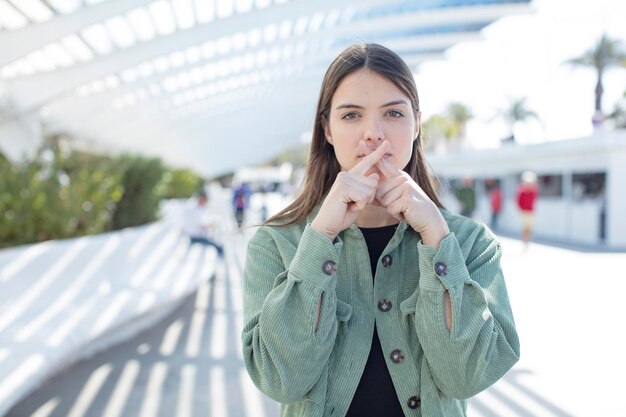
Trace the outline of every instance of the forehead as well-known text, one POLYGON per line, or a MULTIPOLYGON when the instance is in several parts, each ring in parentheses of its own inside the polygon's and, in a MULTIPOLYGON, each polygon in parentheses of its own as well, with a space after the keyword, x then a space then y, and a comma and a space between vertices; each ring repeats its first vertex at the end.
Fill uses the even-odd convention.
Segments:
MULTIPOLYGON (((332 100, 333 104, 340 102, 351 101, 378 101, 386 103, 393 100, 404 99, 411 103, 410 98, 395 84, 390 80, 376 72, 369 69, 360 69, 345 77, 338 86, 333 96, 332 100)), ((365 104, 355 102, 354 104, 365 104)))

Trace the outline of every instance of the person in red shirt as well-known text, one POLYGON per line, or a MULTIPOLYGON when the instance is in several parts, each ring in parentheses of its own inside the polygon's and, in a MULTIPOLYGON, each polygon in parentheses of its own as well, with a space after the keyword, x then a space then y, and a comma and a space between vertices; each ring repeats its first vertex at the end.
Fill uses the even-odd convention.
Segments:
POLYGON ((534 217, 535 203, 538 195, 537 178, 536 174, 530 171, 525 171, 522 175, 522 181, 517 190, 516 201, 522 217, 522 239, 526 246, 530 241, 532 235, 534 224, 534 217))

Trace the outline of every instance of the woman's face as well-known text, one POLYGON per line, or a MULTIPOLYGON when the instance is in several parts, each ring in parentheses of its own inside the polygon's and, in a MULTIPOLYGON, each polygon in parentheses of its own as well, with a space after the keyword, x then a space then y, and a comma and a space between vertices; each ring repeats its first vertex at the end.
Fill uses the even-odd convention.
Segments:
MULTIPOLYGON (((374 150, 386 139, 390 142, 385 158, 399 169, 403 169, 410 160, 413 142, 419 133, 421 112, 415 117, 410 98, 392 82, 375 72, 368 69, 360 69, 345 77, 339 85, 332 98, 328 124, 325 129, 326 139, 334 147, 335 155, 342 169, 348 171, 357 164, 362 157, 374 150)), ((375 168, 367 173, 376 172, 375 168)))

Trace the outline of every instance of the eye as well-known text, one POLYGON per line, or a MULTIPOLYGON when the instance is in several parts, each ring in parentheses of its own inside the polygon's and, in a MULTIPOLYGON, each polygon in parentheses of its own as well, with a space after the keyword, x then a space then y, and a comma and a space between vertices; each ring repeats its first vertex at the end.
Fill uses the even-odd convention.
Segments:
POLYGON ((389 110, 386 114, 394 118, 400 118, 404 117, 404 114, 401 112, 397 110, 389 110))
POLYGON ((354 112, 350 112, 345 114, 340 118, 343 120, 351 120, 355 119, 359 116, 358 113, 354 112))

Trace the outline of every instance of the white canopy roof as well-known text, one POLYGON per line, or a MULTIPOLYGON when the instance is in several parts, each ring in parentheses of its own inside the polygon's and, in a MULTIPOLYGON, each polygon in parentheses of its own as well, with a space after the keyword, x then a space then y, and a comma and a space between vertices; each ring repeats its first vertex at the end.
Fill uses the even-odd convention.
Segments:
MULTIPOLYGON (((23 120, 40 123, 47 132, 67 132, 85 144, 112 151, 130 151, 159 156, 172 165, 190 167, 207 176, 219 175, 240 166, 264 161, 296 143, 310 128, 323 72, 337 53, 354 41, 379 42, 396 51, 414 68, 425 60, 440 58, 447 48, 459 42, 476 38, 481 29, 504 15, 529 12, 529 0, 440 0, 418 1, 378 0, 169 0, 0 0, 0 142, 12 140, 8 125, 23 120)), ((33 135, 41 135, 41 129, 34 129, 33 135)))

